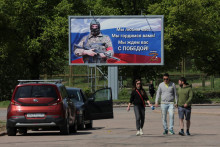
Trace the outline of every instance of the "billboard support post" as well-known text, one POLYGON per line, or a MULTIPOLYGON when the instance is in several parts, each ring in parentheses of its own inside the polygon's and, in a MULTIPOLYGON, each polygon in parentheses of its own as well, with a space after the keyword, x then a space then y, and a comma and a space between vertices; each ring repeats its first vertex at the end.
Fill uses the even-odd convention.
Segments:
POLYGON ((112 98, 114 99, 118 99, 118 66, 108 66, 108 87, 111 87, 112 89, 112 98))

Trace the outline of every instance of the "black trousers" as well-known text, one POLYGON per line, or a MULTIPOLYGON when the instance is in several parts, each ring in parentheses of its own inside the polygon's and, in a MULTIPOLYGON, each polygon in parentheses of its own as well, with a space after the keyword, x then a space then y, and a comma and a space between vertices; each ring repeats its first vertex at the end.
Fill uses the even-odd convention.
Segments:
POLYGON ((136 126, 137 130, 139 130, 143 128, 145 120, 145 108, 142 106, 134 105, 134 109, 136 120, 136 126))

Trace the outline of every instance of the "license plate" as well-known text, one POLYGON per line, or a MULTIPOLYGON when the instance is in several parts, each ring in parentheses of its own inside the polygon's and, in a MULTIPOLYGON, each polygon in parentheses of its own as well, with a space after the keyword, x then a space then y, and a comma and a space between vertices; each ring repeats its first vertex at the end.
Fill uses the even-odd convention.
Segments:
POLYGON ((43 113, 28 113, 27 116, 29 118, 40 118, 45 117, 45 114, 43 113))

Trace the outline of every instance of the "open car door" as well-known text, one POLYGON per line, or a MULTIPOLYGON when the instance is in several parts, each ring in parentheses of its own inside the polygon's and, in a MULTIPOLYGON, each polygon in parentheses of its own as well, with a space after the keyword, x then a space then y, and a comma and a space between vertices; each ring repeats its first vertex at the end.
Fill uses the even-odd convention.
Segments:
POLYGON ((87 111, 86 118, 88 120, 107 119, 113 118, 113 110, 112 93, 111 88, 105 88, 97 91, 93 94, 92 98, 89 98, 86 107, 87 111))

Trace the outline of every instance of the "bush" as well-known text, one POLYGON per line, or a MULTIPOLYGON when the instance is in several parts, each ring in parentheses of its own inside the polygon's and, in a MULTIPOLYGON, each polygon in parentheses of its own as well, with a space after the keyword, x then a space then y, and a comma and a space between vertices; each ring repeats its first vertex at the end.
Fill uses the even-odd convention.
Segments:
POLYGON ((205 97, 209 99, 212 98, 220 98, 220 92, 203 92, 205 97))
POLYGON ((204 96, 204 94, 198 91, 194 91, 193 96, 192 103, 195 104, 209 103, 211 103, 211 101, 204 96))
POLYGON ((123 90, 122 88, 119 92, 119 99, 120 101, 124 101, 129 102, 130 96, 131 91, 125 88, 123 90))
POLYGON ((83 90, 85 95, 87 98, 91 98, 93 93, 92 93, 90 88, 84 88, 83 90))

